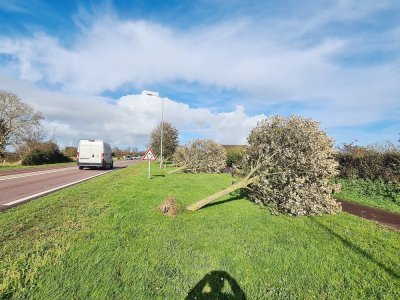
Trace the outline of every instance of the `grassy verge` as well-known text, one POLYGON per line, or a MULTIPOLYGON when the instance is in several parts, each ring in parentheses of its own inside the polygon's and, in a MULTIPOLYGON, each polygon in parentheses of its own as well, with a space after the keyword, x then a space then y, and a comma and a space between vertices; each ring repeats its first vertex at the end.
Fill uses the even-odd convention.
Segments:
POLYGON ((230 175, 180 174, 166 175, 154 165, 152 180, 146 180, 147 164, 139 164, 101 177, 28 203, 0 214, 0 298, 37 299, 183 299, 189 294, 191 299, 203 292, 246 295, 247 299, 277 299, 281 298, 334 299, 398 299, 400 295, 400 270, 399 243, 400 233, 344 213, 333 216, 303 217, 272 216, 268 211, 234 194, 194 213, 184 212, 173 218, 167 217, 158 211, 159 204, 168 196, 175 196, 183 207, 230 184, 230 175))
POLYGON ((26 166, 18 164, 14 164, 0 165, 0 172, 3 171, 11 170, 24 169, 30 169, 43 168, 59 166, 69 166, 76 165, 76 162, 69 162, 65 163, 60 163, 48 164, 32 166, 26 166))
POLYGON ((336 179, 336 181, 342 185, 342 190, 336 195, 340 198, 365 205, 383 209, 393 212, 400 213, 400 184, 377 182, 352 178, 354 179, 336 179))

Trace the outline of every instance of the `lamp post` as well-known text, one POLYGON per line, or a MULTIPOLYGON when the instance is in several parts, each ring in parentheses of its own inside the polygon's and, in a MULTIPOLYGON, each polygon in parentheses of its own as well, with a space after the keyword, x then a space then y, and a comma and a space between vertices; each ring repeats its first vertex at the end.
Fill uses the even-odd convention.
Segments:
MULTIPOLYGON (((164 112, 164 98, 160 98, 162 99, 162 103, 161 120, 161 129, 160 146, 160 169, 164 168, 163 167, 163 130, 164 112)), ((157 96, 151 93, 147 93, 148 96, 157 96)))

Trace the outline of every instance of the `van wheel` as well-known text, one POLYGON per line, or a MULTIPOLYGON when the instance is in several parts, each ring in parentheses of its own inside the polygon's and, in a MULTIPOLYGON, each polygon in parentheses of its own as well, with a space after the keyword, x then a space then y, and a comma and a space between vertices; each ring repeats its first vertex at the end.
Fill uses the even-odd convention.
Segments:
POLYGON ((113 169, 113 163, 111 163, 110 168, 111 169, 113 169))
POLYGON ((79 170, 83 170, 83 166, 79 166, 79 170))

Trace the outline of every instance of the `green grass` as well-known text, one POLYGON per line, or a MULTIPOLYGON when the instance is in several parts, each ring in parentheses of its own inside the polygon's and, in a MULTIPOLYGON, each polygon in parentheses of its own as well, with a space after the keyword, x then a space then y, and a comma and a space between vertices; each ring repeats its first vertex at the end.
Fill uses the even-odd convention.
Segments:
POLYGON ((337 195, 338 198, 354 202, 365 205, 383 209, 400 214, 400 184, 379 182, 360 179, 352 178, 350 179, 336 179, 335 181, 341 184, 342 190, 337 195))
POLYGON ((48 164, 32 166, 26 166, 19 164, 14 164, 0 165, 0 172, 3 171, 20 169, 24 169, 41 168, 51 167, 58 166, 69 166, 76 165, 76 162, 69 162, 65 163, 60 163, 48 164))
POLYGON ((159 205, 166 196, 175 196, 183 207, 230 184, 230 176, 226 174, 212 175, 198 174, 194 175, 176 174, 166 175, 154 165, 152 170, 155 176, 150 180, 146 178, 147 164, 139 164, 101 177, 28 203, 0 214, 0 298, 31 299, 184 299, 188 293, 192 296, 219 286, 227 293, 245 294, 248 299, 366 299, 400 299, 400 233, 371 222, 343 213, 334 216, 304 217, 272 216, 268 211, 236 195, 230 196, 196 212, 184 212, 173 218, 162 215, 158 210, 159 205))

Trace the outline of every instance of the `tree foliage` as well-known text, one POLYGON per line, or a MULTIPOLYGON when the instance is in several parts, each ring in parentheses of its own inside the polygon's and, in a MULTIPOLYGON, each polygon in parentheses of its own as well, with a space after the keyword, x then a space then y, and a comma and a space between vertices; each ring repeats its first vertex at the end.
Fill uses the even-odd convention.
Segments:
POLYGON ((158 157, 160 156, 161 142, 161 132, 163 132, 163 157, 166 159, 170 159, 174 153, 179 144, 178 131, 171 123, 164 121, 157 126, 152 132, 150 138, 150 146, 158 157))
POLYGON ((11 146, 15 148, 21 145, 25 141, 32 138, 41 131, 40 123, 43 118, 42 114, 29 105, 25 103, 15 94, 5 91, 0 91, 0 157, 4 154, 6 147, 11 146))
POLYGON ((332 193, 337 187, 329 183, 330 179, 338 174, 338 164, 334 157, 333 141, 319 127, 319 123, 311 120, 295 116, 287 118, 276 116, 259 122, 248 138, 249 147, 245 156, 244 166, 249 172, 255 168, 258 168, 256 172, 260 180, 250 185, 250 199, 257 203, 270 206, 273 210, 287 213, 291 215, 318 215, 324 213, 334 213, 341 210, 340 205, 331 197, 332 193))
POLYGON ((66 156, 72 158, 76 157, 77 155, 77 148, 72 146, 69 146, 65 147, 64 151, 63 151, 66 156))
POLYGON ((173 155, 172 160, 176 165, 180 167, 187 166, 189 162, 189 150, 187 146, 178 146, 176 149, 175 153, 173 155))
POLYGON ((227 166, 232 167, 232 166, 241 167, 243 160, 243 156, 245 152, 246 147, 244 146, 232 146, 234 147, 229 147, 225 148, 227 153, 227 166))
POLYGON ((51 140, 50 141, 40 142, 36 142, 35 145, 28 149, 22 160, 22 165, 33 165, 50 164, 55 163, 68 162, 72 160, 63 153, 60 150, 56 142, 51 140))
POLYGON ((191 142, 186 146, 178 148, 174 155, 174 162, 181 166, 185 166, 186 171, 192 173, 220 173, 222 169, 226 167, 226 163, 227 157, 226 151, 223 146, 210 139, 198 139, 191 142))

